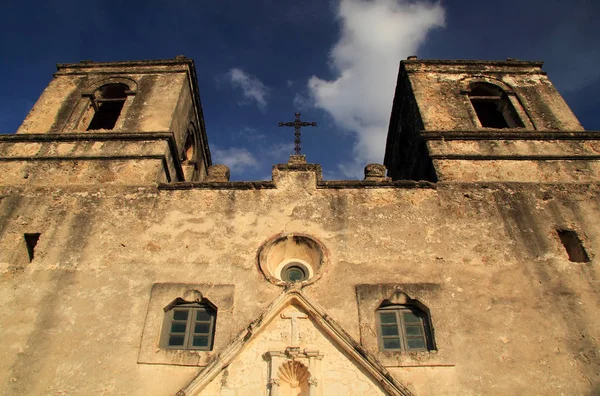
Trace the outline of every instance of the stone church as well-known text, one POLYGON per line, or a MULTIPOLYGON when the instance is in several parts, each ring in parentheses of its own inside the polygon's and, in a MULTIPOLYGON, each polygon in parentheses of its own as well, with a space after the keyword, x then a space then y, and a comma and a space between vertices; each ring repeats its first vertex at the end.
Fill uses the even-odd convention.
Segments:
POLYGON ((600 395, 600 273, 596 256, 600 241, 600 133, 585 131, 542 69, 542 62, 508 61, 423 60, 412 57, 400 63, 383 164, 366 164, 364 180, 323 180, 320 166, 300 154, 272 167, 272 181, 231 182, 226 166, 212 164, 193 60, 181 56, 170 60, 59 64, 53 78, 15 135, 0 135, 0 388, 5 395, 242 395, 298 396, 395 395, 600 395))

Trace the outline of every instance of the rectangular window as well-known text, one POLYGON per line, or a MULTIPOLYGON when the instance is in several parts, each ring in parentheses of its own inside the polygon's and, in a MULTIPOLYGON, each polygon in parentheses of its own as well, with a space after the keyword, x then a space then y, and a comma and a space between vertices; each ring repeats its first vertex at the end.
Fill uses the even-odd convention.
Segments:
POLYGON ((124 84, 117 83, 113 84, 108 84, 101 87, 91 96, 91 105, 94 111, 93 117, 87 129, 88 131, 101 129, 112 130, 115 126, 120 116, 127 97, 128 87, 124 84))
POLYGON ((214 309, 208 305, 192 304, 183 304, 176 306, 165 314, 165 326, 163 329, 162 346, 169 349, 178 349, 211 350, 212 348, 216 313, 214 309))
POLYGON ((102 129, 110 130, 114 128, 126 100, 106 100, 98 104, 98 107, 87 129, 88 131, 102 129))
POLYGON ((510 128, 502 113, 499 109, 500 105, 500 98, 484 99, 479 99, 472 98, 471 102, 479 120, 482 126, 482 127, 497 128, 499 129, 510 128))
POLYGON ((383 350, 399 351, 404 350, 429 350, 427 330, 425 322, 425 317, 419 310, 404 307, 400 308, 389 307, 378 310, 380 345, 383 350))
POLYGON ((489 128, 500 129, 525 127, 506 92, 501 88, 492 84, 481 82, 472 84, 469 93, 469 98, 473 108, 482 127, 489 128))

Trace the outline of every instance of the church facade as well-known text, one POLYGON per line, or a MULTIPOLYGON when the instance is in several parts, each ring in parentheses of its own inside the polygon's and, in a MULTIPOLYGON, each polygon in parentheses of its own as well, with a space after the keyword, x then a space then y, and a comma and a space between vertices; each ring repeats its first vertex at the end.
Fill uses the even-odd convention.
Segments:
POLYGON ((293 154, 288 163, 274 165, 271 181, 230 182, 228 167, 212 164, 193 61, 179 56, 170 60, 62 64, 15 135, 0 136, 0 313, 0 387, 6 395, 124 394, 129 395, 485 395, 536 394, 591 395, 600 393, 600 275, 595 254, 599 245, 600 133, 585 131, 537 62, 420 60, 413 57, 401 62, 383 164, 366 164, 364 180, 323 180, 320 166, 293 154))

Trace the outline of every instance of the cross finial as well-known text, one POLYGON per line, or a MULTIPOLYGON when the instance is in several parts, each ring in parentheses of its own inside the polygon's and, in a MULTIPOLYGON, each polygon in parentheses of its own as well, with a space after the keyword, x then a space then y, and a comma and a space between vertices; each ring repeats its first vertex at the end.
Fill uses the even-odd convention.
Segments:
POLYGON ((294 139, 295 147, 295 154, 300 156, 301 152, 301 133, 300 128, 306 126, 317 126, 317 122, 302 122, 300 118, 301 113, 295 113, 295 122, 279 122, 277 125, 281 127, 284 126, 295 127, 295 141, 294 139))

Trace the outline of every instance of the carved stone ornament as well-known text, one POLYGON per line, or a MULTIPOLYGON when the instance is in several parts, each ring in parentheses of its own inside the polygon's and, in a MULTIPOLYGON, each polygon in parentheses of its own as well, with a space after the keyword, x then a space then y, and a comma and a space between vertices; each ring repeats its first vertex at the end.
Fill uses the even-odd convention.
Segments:
POLYGON ((308 368, 299 362, 294 360, 288 360, 279 367, 279 377, 282 381, 286 383, 292 388, 297 388, 308 379, 309 375, 308 368))
POLYGON ((388 298, 387 301, 392 304, 396 305, 404 305, 409 304, 412 300, 407 294, 401 291, 396 289, 388 298))
POLYGON ((186 291, 183 295, 183 299, 187 302, 198 302, 198 303, 202 301, 204 297, 202 293, 200 291, 191 289, 186 291))
POLYGON ((364 180, 369 181, 381 181, 386 180, 386 168, 383 164, 371 163, 364 168, 364 180))
POLYGON ((229 168, 225 165, 220 164, 211 165, 208 169, 208 174, 204 181, 209 182, 229 182, 230 178, 230 172, 229 168))

